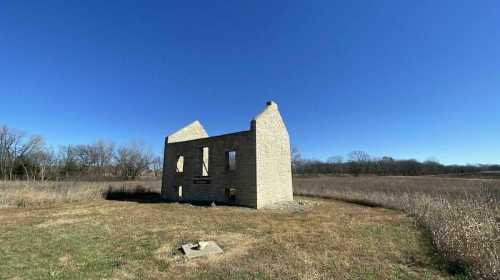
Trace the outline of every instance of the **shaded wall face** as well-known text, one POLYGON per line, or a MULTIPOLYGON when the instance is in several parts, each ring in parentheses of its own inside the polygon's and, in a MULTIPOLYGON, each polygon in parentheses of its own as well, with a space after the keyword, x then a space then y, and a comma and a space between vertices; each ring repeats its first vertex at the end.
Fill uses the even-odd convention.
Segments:
POLYGON ((245 131, 226 135, 183 142, 171 143, 166 143, 165 164, 162 188, 162 196, 166 199, 174 201, 206 201, 225 202, 256 207, 256 172, 255 131, 245 131), (230 151, 236 151, 236 166, 235 170, 229 170, 227 154, 230 151), (177 172, 179 155, 183 157, 184 164, 182 173, 177 172), (208 159, 203 154, 203 147, 208 148, 208 159), (182 197, 179 197, 179 189, 182 185, 182 197))

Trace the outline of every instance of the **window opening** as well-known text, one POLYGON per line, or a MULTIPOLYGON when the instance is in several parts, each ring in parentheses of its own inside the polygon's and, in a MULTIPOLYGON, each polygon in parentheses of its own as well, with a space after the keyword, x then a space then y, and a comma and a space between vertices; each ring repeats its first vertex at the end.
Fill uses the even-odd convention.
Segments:
POLYGON ((234 151, 227 151, 226 154, 226 170, 229 171, 235 171, 236 169, 236 151, 232 150, 234 151))
POLYGON ((229 203, 234 203, 236 200, 236 192, 237 192, 236 188, 232 187, 228 188, 225 188, 225 195, 226 201, 231 202, 229 203))
POLYGON ((205 177, 209 176, 209 171, 208 173, 209 167, 209 148, 207 147, 203 147, 200 149, 201 155, 201 174, 204 178, 205 177))
POLYGON ((176 172, 179 173, 183 173, 184 163, 184 156, 180 155, 177 157, 176 168, 176 172))
POLYGON ((182 190, 182 186, 174 186, 175 192, 176 193, 178 198, 182 198, 183 194, 182 190))

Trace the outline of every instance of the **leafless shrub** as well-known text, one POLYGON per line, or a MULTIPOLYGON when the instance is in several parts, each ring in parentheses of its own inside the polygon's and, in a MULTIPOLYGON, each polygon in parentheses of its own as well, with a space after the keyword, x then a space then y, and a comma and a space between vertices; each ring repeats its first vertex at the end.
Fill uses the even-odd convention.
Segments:
POLYGON ((424 177, 339 177, 318 176, 294 178, 294 194, 329 197, 371 206, 378 206, 402 210, 416 217, 417 221, 429 231, 436 249, 440 252, 446 262, 450 272, 470 274, 478 279, 500 279, 500 181, 490 180, 471 180, 424 177))

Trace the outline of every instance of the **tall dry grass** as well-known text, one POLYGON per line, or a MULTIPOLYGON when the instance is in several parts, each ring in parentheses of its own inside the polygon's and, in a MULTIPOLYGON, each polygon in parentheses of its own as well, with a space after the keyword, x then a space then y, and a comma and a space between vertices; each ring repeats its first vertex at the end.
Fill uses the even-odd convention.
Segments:
POLYGON ((437 250, 443 257, 450 272, 467 274, 477 279, 500 279, 500 180, 473 180, 427 177, 341 177, 319 176, 315 177, 294 177, 294 194, 334 198, 366 205, 383 207, 402 210, 415 217, 419 223, 428 231, 437 250))
POLYGON ((40 207, 49 205, 54 203, 65 202, 90 201, 111 198, 118 198, 124 194, 143 193, 141 194, 154 193, 159 193, 160 187, 160 181, 128 181, 106 182, 83 182, 79 181, 69 182, 52 182, 48 181, 44 182, 8 181, 4 182, 0 180, 0 207, 40 207))

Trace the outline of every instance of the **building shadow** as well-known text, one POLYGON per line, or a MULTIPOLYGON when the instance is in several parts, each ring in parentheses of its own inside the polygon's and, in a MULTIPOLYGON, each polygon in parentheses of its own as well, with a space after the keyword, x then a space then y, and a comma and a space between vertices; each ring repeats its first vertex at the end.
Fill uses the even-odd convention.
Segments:
POLYGON ((165 202, 161 197, 160 192, 147 189, 141 186, 139 186, 132 188, 122 188, 116 189, 109 187, 108 189, 103 195, 106 200, 121 201, 125 201, 141 203, 160 203, 165 202))
MULTIPOLYGON (((107 200, 114 201, 124 201, 140 203, 176 203, 188 205, 201 207, 224 206, 237 206, 234 202, 208 201, 196 201, 190 200, 178 201, 174 201, 163 199, 160 192, 146 188, 139 185, 132 188, 116 188, 110 187, 103 193, 103 197, 107 200)), ((247 208, 244 206, 239 206, 240 207, 247 208)))

